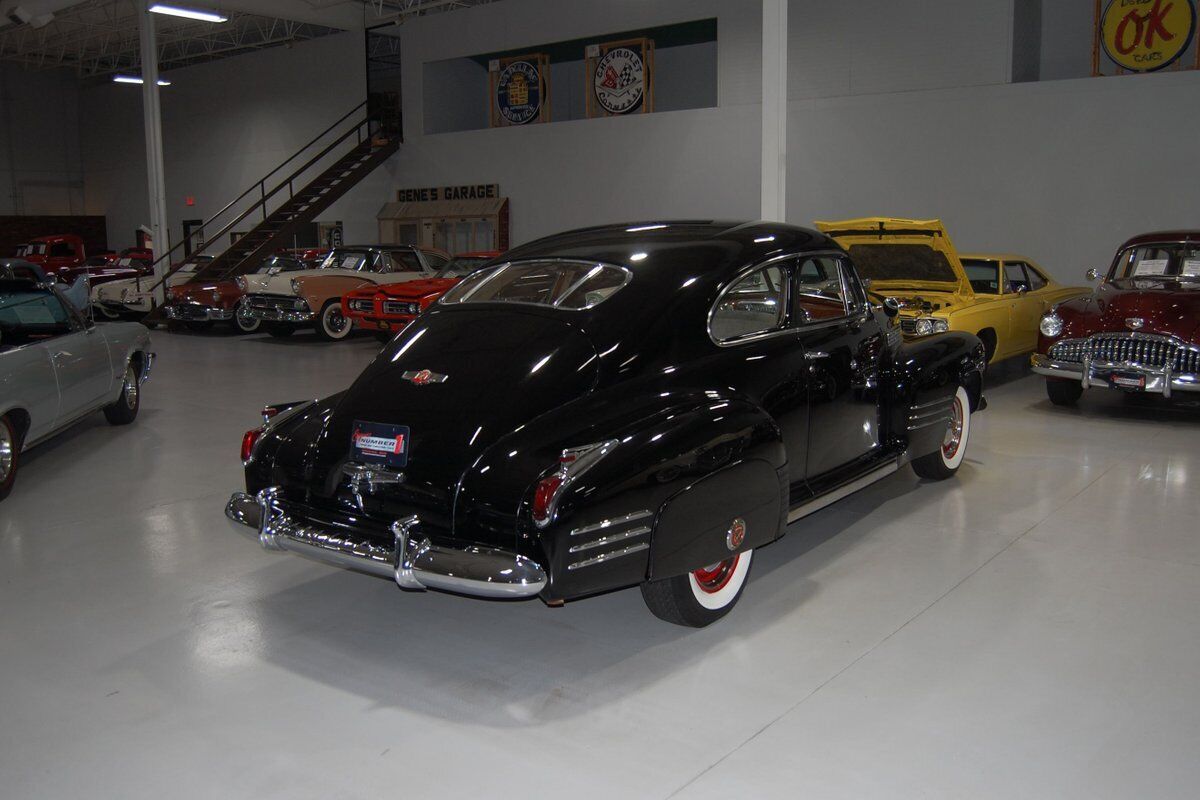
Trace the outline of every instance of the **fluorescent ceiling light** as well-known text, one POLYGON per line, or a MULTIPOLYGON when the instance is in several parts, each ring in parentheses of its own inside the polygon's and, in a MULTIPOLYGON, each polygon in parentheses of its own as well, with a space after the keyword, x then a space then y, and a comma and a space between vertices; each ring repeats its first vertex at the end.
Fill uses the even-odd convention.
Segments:
POLYGON ((228 17, 212 11, 184 8, 157 3, 149 7, 149 12, 215 23, 223 23, 228 21, 228 17))
MULTIPOLYGON (((142 76, 119 75, 115 75, 112 80, 117 83, 136 84, 140 85, 144 83, 142 76)), ((171 82, 161 78, 156 81, 159 86, 170 86, 171 82)))

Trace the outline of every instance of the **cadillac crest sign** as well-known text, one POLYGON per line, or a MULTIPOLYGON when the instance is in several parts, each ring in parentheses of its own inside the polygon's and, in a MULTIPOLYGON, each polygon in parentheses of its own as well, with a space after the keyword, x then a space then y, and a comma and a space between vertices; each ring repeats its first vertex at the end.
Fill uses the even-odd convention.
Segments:
POLYGON ((593 76, 595 97, 600 107, 610 114, 624 114, 637 109, 642 103, 645 92, 645 67, 641 54, 629 47, 615 47, 607 51, 597 62, 593 76))
POLYGON ((496 82, 496 106, 499 114, 509 125, 523 125, 538 119, 543 101, 543 90, 540 70, 535 64, 522 60, 508 63, 500 72, 496 82))
POLYGON ((1194 0, 1109 0, 1099 21, 1099 35, 1104 52, 1113 62, 1123 69, 1136 72, 1148 72, 1160 70, 1179 60, 1190 45, 1196 26, 1196 10, 1194 0))

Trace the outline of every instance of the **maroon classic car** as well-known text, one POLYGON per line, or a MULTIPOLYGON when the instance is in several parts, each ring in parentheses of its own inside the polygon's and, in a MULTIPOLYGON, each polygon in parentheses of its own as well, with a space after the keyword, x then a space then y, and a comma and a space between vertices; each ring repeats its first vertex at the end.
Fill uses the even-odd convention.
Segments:
MULTIPOLYGON (((1041 318, 1038 350, 1032 357, 1033 371, 1046 376, 1049 400, 1061 406, 1076 403, 1085 388, 1104 387, 1133 392, 1157 393, 1169 398, 1175 392, 1200 392, 1200 230, 1153 233, 1137 236, 1122 245, 1101 284, 1091 296, 1073 299, 1056 306, 1041 318)), ((1087 274, 1093 280, 1099 275, 1094 269, 1087 274)))

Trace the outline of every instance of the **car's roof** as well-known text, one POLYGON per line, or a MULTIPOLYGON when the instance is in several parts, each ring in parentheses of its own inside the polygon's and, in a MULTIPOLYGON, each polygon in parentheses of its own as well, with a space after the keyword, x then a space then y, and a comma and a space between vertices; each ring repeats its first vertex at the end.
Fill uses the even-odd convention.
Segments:
POLYGON ((634 274, 636 281, 641 276, 658 275, 671 282, 676 277, 703 274, 719 279, 734 274, 743 267, 781 253, 841 249, 832 239, 816 231, 782 223, 699 220, 681 220, 626 223, 583 228, 549 236, 513 249, 505 255, 510 260, 553 257, 592 260, 624 266, 634 274))
POLYGON ((1033 263, 1029 257, 1013 253, 959 253, 960 260, 968 260, 1013 261, 1019 261, 1027 263, 1033 263))
POLYGON ((1131 238, 1121 245, 1119 249, 1123 250, 1129 247, 1143 244, 1166 243, 1200 242, 1200 230, 1193 229, 1191 230, 1172 230, 1153 232, 1138 235, 1131 238))

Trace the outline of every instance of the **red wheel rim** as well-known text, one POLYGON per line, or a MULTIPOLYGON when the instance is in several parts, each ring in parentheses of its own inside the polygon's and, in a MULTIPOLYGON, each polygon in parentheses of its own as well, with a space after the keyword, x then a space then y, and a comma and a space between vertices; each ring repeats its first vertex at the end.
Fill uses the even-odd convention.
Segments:
POLYGON ((691 574, 699 588, 704 592, 710 594, 716 593, 727 586, 733 578, 740 558, 740 553, 729 559, 696 570, 691 574))
POLYGON ((964 424, 963 417, 963 410, 961 400, 956 395, 951 411, 951 420, 942 447, 943 457, 948 460, 954 459, 961 445, 964 424))

